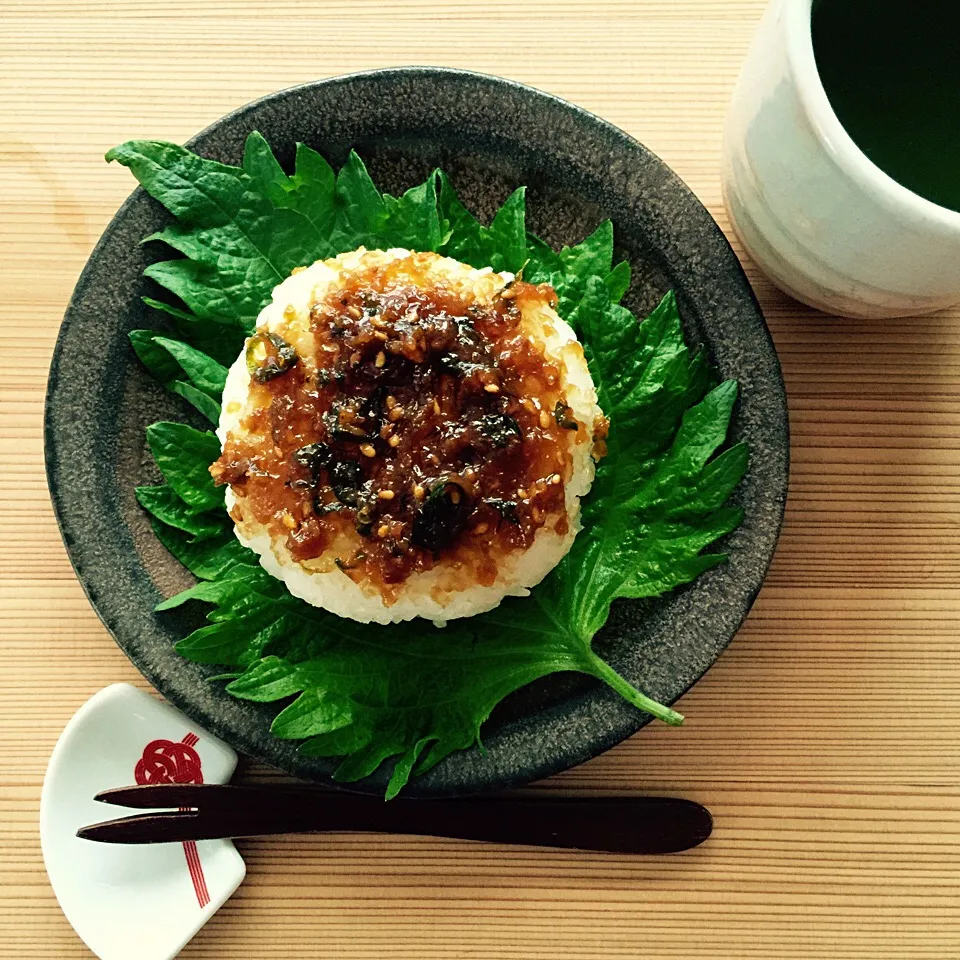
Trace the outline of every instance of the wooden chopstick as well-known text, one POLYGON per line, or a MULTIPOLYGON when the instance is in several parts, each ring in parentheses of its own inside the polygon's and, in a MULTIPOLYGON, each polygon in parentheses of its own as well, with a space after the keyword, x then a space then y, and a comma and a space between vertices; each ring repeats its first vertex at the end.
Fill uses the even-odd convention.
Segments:
POLYGON ((103 802, 141 809, 180 808, 131 816, 82 827, 77 835, 85 839, 117 843, 156 843, 314 831, 395 833, 481 841, 626 853, 667 853, 688 849, 706 840, 712 830, 712 817, 704 807, 686 799, 647 797, 542 797, 534 795, 446 800, 395 800, 388 803, 378 798, 330 792, 307 786, 252 787, 214 784, 196 785, 173 784, 126 787, 104 791, 95 798, 103 802))

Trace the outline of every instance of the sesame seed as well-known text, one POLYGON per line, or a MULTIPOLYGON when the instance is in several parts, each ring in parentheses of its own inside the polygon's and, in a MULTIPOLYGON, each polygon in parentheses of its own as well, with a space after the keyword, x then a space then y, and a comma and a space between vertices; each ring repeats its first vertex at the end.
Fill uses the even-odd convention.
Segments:
POLYGON ((378 528, 377 533, 379 537, 383 538, 387 536, 389 532, 389 527, 387 524, 383 524, 378 528))
POLYGON ((392 500, 395 496, 394 491, 389 489, 383 489, 378 492, 378 498, 386 500, 392 500))
POLYGON ((540 413, 539 420, 541 428, 546 429, 550 426, 550 417, 546 410, 542 410, 540 413))
POLYGON ((435 415, 440 415, 441 409, 439 403, 435 398, 433 404, 433 408, 435 415))
POLYGON ((395 434, 390 436, 388 440, 388 444, 391 448, 395 448, 399 445, 400 441, 400 437, 395 434))
POLYGON ((373 445, 368 443, 360 445, 360 451, 365 457, 372 458, 376 456, 376 451, 373 445))
POLYGON ((561 482, 561 478, 559 474, 555 473, 549 478, 549 483, 553 485, 557 485, 561 482))
POLYGON ((461 497, 460 491, 455 488, 450 491, 450 497, 451 503, 455 505, 459 504, 461 497))
POLYGON ((405 411, 402 407, 396 406, 388 411, 388 421, 395 422, 403 417, 405 411))
POLYGON ((360 319, 362 316, 362 312, 360 308, 355 305, 351 305, 347 310, 348 314, 355 319, 360 319))
POLYGON ((416 500, 420 500, 424 498, 425 494, 425 489, 422 485, 418 484, 413 487, 413 494, 416 500))
POLYGON ((381 351, 377 353, 375 360, 375 366, 378 368, 383 368, 386 359, 384 351, 381 351))
POLYGON ((517 493, 517 497, 522 500, 528 499, 528 491, 524 488, 518 488, 517 493))
POLYGON ((392 395, 388 395, 385 400, 386 405, 388 409, 393 409, 397 404, 396 398, 392 395))
POLYGON ((474 529, 474 533, 478 534, 483 534, 487 532, 490 526, 486 523, 479 523, 474 529))
POLYGON ((491 383, 484 386, 484 390, 489 393, 495 394, 500 392, 500 386, 491 383))
POLYGON ((361 359, 361 355, 359 351, 356 351, 351 354, 350 359, 350 364, 354 366, 358 365, 361 359))
POLYGON ((284 511, 282 517, 282 521, 285 527, 292 530, 297 526, 297 522, 293 516, 288 511, 284 511))

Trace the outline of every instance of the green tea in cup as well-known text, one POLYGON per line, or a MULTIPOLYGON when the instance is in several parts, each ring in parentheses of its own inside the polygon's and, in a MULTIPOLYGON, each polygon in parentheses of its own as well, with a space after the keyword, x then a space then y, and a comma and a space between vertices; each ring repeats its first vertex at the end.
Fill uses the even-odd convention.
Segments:
POLYGON ((822 84, 837 118, 864 155, 904 187, 937 204, 960 212, 960 0, 814 0, 811 24, 814 55, 822 84))

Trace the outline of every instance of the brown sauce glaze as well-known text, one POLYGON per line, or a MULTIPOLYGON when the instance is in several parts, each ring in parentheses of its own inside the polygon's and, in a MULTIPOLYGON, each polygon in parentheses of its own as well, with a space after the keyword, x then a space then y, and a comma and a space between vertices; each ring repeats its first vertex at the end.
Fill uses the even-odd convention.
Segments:
POLYGON ((388 603, 397 586, 415 572, 428 569, 440 560, 464 563, 475 582, 489 584, 496 579, 498 557, 530 545, 538 529, 551 520, 560 536, 568 530, 563 489, 572 472, 571 445, 589 426, 576 422, 563 397, 561 370, 520 327, 523 301, 556 303, 552 288, 515 281, 490 304, 479 304, 425 275, 417 277, 415 256, 400 268, 390 264, 353 272, 344 285, 314 305, 310 316, 316 354, 249 386, 255 406, 210 470, 218 484, 229 483, 249 514, 285 542, 292 557, 301 563, 317 560, 337 541, 336 564, 357 582, 374 585, 388 603))

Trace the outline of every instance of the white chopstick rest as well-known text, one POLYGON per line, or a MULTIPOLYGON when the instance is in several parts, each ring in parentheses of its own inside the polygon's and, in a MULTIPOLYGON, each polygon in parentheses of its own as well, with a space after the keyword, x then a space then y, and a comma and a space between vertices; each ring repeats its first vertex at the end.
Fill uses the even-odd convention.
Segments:
POLYGON ((230 747, 208 734, 174 708, 129 685, 117 683, 102 690, 81 707, 66 726, 51 756, 42 790, 40 810, 41 842, 46 869, 61 908, 80 937, 100 960, 167 960, 174 957, 239 886, 245 874, 245 863, 229 839, 139 846, 117 846, 81 840, 74 835, 81 826, 110 818, 116 811, 92 800, 100 790, 138 783, 229 783, 238 757, 230 747))

